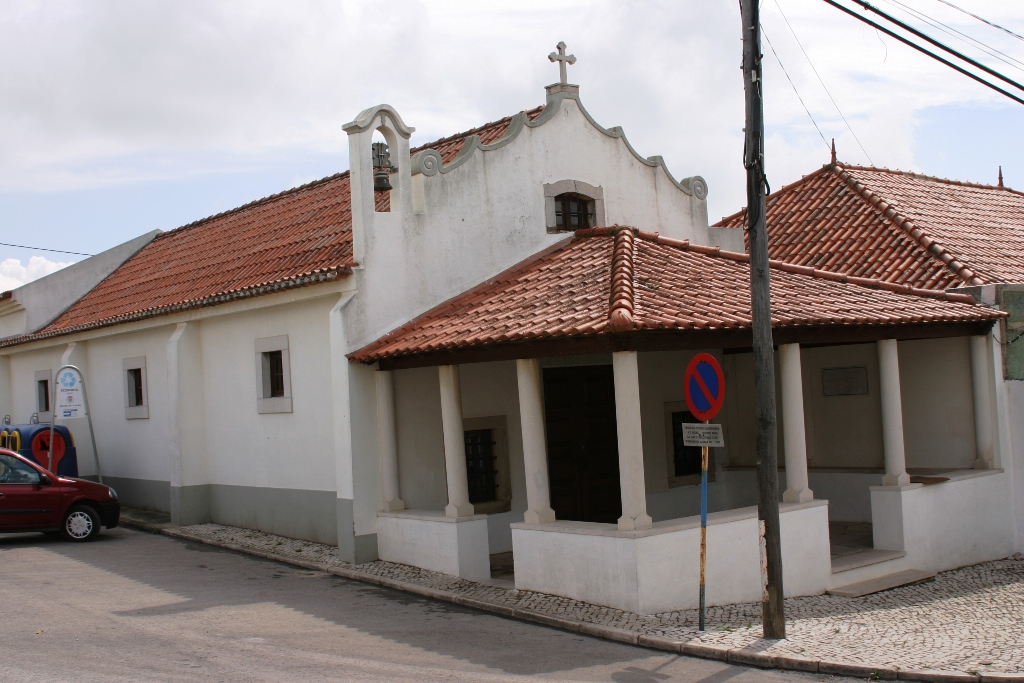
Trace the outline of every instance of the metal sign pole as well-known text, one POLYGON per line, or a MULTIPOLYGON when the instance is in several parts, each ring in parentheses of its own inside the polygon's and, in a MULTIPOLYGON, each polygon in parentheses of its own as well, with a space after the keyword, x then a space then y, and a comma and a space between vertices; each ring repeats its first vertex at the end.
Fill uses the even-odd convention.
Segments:
POLYGON ((53 456, 53 448, 56 414, 56 402, 57 382, 56 378, 59 374, 60 370, 51 378, 52 398, 49 405, 51 416, 48 447, 47 462, 46 469, 52 473, 57 474, 52 470, 53 456))
POLYGON ((80 369, 73 365, 63 365, 57 372, 55 376, 53 389, 54 399, 50 406, 52 415, 50 431, 50 438, 48 460, 52 465, 53 454, 54 430, 57 412, 56 399, 57 382, 61 371, 68 369, 74 370, 78 375, 81 381, 84 407, 86 414, 97 473, 99 483, 103 483, 101 470, 95 438, 94 430, 89 405, 87 388, 84 374, 80 369))
POLYGON ((702 446, 701 511, 701 530, 700 563, 699 610, 699 631, 705 631, 706 602, 705 579, 706 557, 707 509, 708 487, 708 470, 709 450, 708 446, 702 446))

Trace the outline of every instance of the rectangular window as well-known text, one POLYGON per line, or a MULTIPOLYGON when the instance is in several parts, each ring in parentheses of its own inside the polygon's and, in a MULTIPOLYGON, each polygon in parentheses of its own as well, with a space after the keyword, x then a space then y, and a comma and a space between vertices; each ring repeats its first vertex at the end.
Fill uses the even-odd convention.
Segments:
POLYGON ((290 362, 289 339, 287 335, 257 339, 255 344, 257 412, 261 414, 274 413, 292 413, 292 387, 290 373, 290 362))
POLYGON ((127 370, 128 392, 128 407, 136 407, 144 405, 143 389, 142 382, 142 368, 132 368, 127 370))
POLYGON ((271 398, 282 397, 285 395, 284 386, 284 379, 283 358, 281 349, 275 351, 263 352, 264 378, 264 398, 271 398))
POLYGON ((675 411, 671 413, 674 477, 681 477, 702 474, 702 448, 697 446, 685 446, 683 438, 683 424, 699 424, 700 420, 696 419, 689 411, 675 411))
POLYGON ((476 504, 493 501, 497 498, 496 483, 496 469, 494 443, 491 429, 477 429, 464 431, 466 458, 470 503, 476 504))
POLYGON ((146 356, 126 358, 122 360, 125 415, 126 419, 149 419, 149 412, 147 390, 147 379, 146 356))
POLYGON ((37 410, 39 414, 50 412, 50 398, 49 379, 37 380, 37 410))
POLYGON ((52 422, 51 390, 52 392, 52 371, 48 369, 46 370, 39 370, 34 373, 36 401, 36 406, 35 410, 39 421, 43 423, 52 422))

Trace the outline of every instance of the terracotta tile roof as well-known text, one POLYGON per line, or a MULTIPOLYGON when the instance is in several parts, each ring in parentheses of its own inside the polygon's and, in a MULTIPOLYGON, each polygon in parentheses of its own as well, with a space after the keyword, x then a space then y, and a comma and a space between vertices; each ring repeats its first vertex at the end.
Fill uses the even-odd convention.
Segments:
MULTIPOLYGON (((268 197, 159 235, 56 319, 37 332, 0 341, 0 347, 171 313, 194 307, 215 305, 236 299, 332 280, 349 274, 353 265, 351 199, 348 171, 268 197)), ((446 164, 457 155, 466 139, 476 134, 484 144, 493 142, 507 132, 512 116, 420 147, 437 149, 446 164)), ((389 193, 377 195, 378 210, 387 210, 389 193)), ((543 106, 525 112, 531 120, 540 115, 543 106)))
MULTIPOLYGON (((1007 188, 953 181, 879 168, 831 164, 774 193, 768 198, 769 257, 826 270, 932 289, 999 282, 1024 282, 1024 194, 1007 188)), ((721 220, 715 227, 739 227, 744 224, 745 210, 721 220)))
MULTIPOLYGON (((579 230, 574 237, 441 305, 349 356, 351 360, 367 363, 399 357, 507 343, 641 331, 735 329, 750 328, 749 264, 747 255, 694 245, 626 227, 579 230)), ((970 296, 909 287, 881 281, 854 277, 772 261, 773 327, 888 325, 992 321, 1003 314, 974 305, 970 296)))

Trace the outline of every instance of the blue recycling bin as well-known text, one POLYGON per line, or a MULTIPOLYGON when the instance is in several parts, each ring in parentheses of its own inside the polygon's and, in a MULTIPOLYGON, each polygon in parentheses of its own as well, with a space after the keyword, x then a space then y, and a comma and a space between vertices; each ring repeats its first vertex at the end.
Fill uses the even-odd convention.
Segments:
MULTIPOLYGON (((0 447, 11 450, 46 468, 49 452, 50 424, 23 424, 21 425, 3 425, 0 429, 0 447)), ((79 477, 77 451, 73 436, 68 428, 57 424, 54 428, 54 441, 53 456, 55 463, 47 469, 61 476, 70 477, 79 477)))

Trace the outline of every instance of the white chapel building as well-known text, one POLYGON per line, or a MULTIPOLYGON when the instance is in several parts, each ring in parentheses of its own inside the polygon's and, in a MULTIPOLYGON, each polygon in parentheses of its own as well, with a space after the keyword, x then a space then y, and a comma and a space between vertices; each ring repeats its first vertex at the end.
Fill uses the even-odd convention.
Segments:
MULTIPOLYGON (((696 606, 699 546, 700 458, 681 442, 681 425, 692 420, 683 398, 683 371, 694 353, 709 352, 725 367, 724 447, 713 452, 708 535, 708 604, 760 599, 749 284, 742 227, 708 227, 706 182, 697 174, 677 180, 659 157, 641 157, 619 128, 603 128, 584 108, 577 85, 548 85, 543 106, 410 150, 411 128, 391 105, 371 106, 346 125, 352 169, 170 231, 151 233, 0 296, 0 413, 19 423, 54 419, 41 389, 63 363, 80 367, 87 381, 98 453, 91 452, 83 419, 64 421, 77 436, 80 468, 89 476, 97 463, 125 504, 169 512, 177 525, 214 522, 331 544, 347 562, 393 561, 479 581, 492 581, 492 556, 512 556, 514 586, 649 614, 696 606)), ((773 319, 777 356, 782 543, 786 595, 805 595, 910 569, 932 572, 998 558, 1024 548, 1016 517, 1023 502, 1020 419, 1024 396, 1002 370, 1007 314, 963 291, 932 289, 792 262, 772 261, 773 319)))

